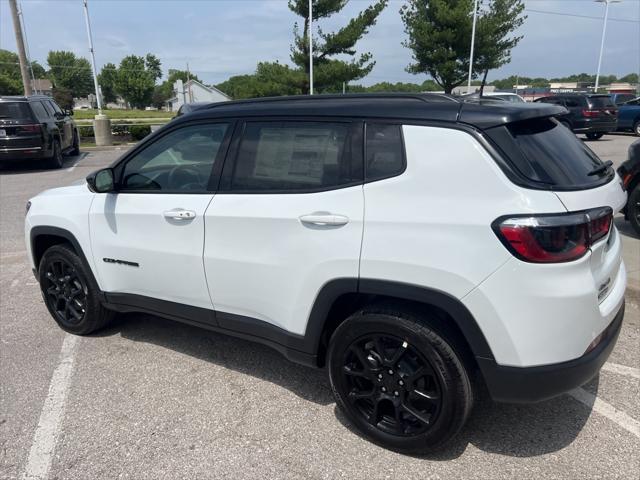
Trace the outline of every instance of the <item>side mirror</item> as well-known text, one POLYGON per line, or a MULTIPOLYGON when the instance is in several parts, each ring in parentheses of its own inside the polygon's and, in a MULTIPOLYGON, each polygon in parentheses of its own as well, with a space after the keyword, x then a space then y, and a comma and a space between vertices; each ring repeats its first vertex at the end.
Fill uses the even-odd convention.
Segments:
POLYGON ((69 109, 64 111, 65 115, 69 116, 73 116, 74 114, 74 113, 73 109, 69 109))
POLYGON ((92 173, 86 177, 86 180, 90 190, 96 193, 109 193, 115 191, 114 176, 113 170, 110 168, 106 168, 92 173))

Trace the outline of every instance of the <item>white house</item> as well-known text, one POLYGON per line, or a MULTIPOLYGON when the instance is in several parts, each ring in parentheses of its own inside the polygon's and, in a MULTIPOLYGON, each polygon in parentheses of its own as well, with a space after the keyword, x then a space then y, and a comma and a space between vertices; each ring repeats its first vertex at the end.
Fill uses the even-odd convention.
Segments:
POLYGON ((219 102, 232 100, 229 96, 212 86, 206 86, 195 80, 190 80, 185 83, 181 80, 177 80, 174 84, 174 96, 167 101, 167 109, 170 111, 177 111, 184 103, 205 102, 219 102))

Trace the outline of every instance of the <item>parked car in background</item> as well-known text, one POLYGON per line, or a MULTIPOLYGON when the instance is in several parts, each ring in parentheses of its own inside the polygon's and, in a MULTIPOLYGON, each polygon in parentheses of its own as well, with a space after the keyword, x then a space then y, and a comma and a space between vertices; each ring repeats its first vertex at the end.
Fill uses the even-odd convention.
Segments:
POLYGON ((559 121, 569 128, 575 133, 584 133, 588 139, 595 140, 599 139, 606 133, 617 130, 618 114, 618 110, 616 106, 609 95, 601 94, 559 94, 536 99, 535 102, 546 103, 564 106, 568 112, 557 117, 559 121))
POLYGON ((72 111, 63 111, 51 97, 41 95, 27 97, 9 96, 0 96, 0 161, 7 161, 18 162, 36 159, 44 159, 51 168, 60 168, 63 164, 63 154, 67 153, 75 155, 79 154, 79 135, 78 130, 71 116, 72 111))
POLYGON ((640 140, 636 140, 629 148, 628 153, 628 158, 618 169, 618 173, 623 182, 623 188, 627 191, 628 197, 626 205, 623 211, 626 218, 639 236, 640 234, 640 140))
POLYGON ((423 452, 442 447, 460 431, 472 410, 475 387, 483 382, 495 401, 538 402, 578 387, 596 375, 613 349, 623 321, 626 278, 621 239, 611 219, 627 202, 616 172, 554 118, 565 109, 550 105, 518 105, 503 101, 466 102, 435 94, 360 94, 286 97, 217 103, 181 117, 148 136, 109 167, 88 175, 86 184, 53 189, 32 198, 27 205, 25 233, 29 259, 51 317, 63 330, 83 336, 103 328, 117 312, 146 312, 271 345, 292 360, 309 366, 326 367, 337 404, 360 433, 387 447, 404 452, 423 452))
POLYGON ((640 137, 640 97, 639 97, 625 103, 619 107, 618 120, 618 130, 623 131, 631 131, 640 137))
POLYGON ((504 100, 508 102, 515 103, 526 103, 524 99, 520 96, 514 93, 502 92, 483 92, 483 97, 489 97, 493 99, 495 98, 504 100))
POLYGON ((610 94, 610 96, 614 104, 618 106, 622 105, 629 101, 633 100, 637 96, 635 94, 625 93, 612 93, 614 94, 610 94))

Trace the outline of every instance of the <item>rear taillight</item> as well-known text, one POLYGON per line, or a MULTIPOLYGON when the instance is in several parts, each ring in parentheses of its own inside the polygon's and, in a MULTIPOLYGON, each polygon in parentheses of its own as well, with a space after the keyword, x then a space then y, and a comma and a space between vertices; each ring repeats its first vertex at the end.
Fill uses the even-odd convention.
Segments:
POLYGON ((524 261, 536 263, 552 263, 573 261, 583 256, 593 244, 607 235, 610 229, 613 215, 612 209, 608 207, 603 207, 581 212, 562 214, 517 216, 503 217, 495 221, 492 226, 498 237, 509 250, 517 257, 524 261))
POLYGON ((599 116, 600 112, 599 110, 582 109, 582 115, 585 117, 595 117, 599 116))
POLYGON ((21 125, 17 128, 20 132, 31 133, 41 133, 42 130, 41 125, 37 124, 30 124, 28 125, 21 125))

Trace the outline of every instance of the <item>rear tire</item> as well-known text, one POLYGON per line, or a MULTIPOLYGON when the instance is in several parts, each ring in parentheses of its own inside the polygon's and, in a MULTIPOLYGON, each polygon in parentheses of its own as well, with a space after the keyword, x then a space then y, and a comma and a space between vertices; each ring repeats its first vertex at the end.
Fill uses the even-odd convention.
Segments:
POLYGON ((330 381, 337 404, 362 434, 381 446, 405 453, 424 453, 442 448, 457 434, 466 422, 473 404, 473 395, 469 376, 458 354, 447 340, 427 325, 423 318, 400 309, 369 307, 355 313, 343 322, 332 335, 327 358, 330 381))
POLYGON ((586 133, 586 137, 590 140, 597 140, 603 137, 604 135, 604 133, 600 132, 589 132, 591 133, 586 133))
POLYGON ((104 308, 99 297, 99 289, 89 269, 69 245, 62 244, 53 246, 46 250, 40 262, 38 272, 41 292, 47 308, 54 319, 63 330, 78 335, 86 335, 102 328, 111 321, 115 313, 104 308))
POLYGON ((58 139, 53 139, 53 150, 52 155, 47 162, 49 167, 55 169, 60 169, 63 165, 63 157, 60 143, 58 139))
POLYGON ((79 139, 77 131, 74 131, 72 148, 69 153, 70 155, 75 156, 79 155, 80 153, 79 143, 79 139))
POLYGON ((636 134, 634 135, 640 136, 640 121, 638 121, 634 124, 633 128, 633 132, 636 134))
POLYGON ((639 182, 629 194, 627 205, 627 215, 630 223, 636 234, 640 236, 640 184, 639 182))

